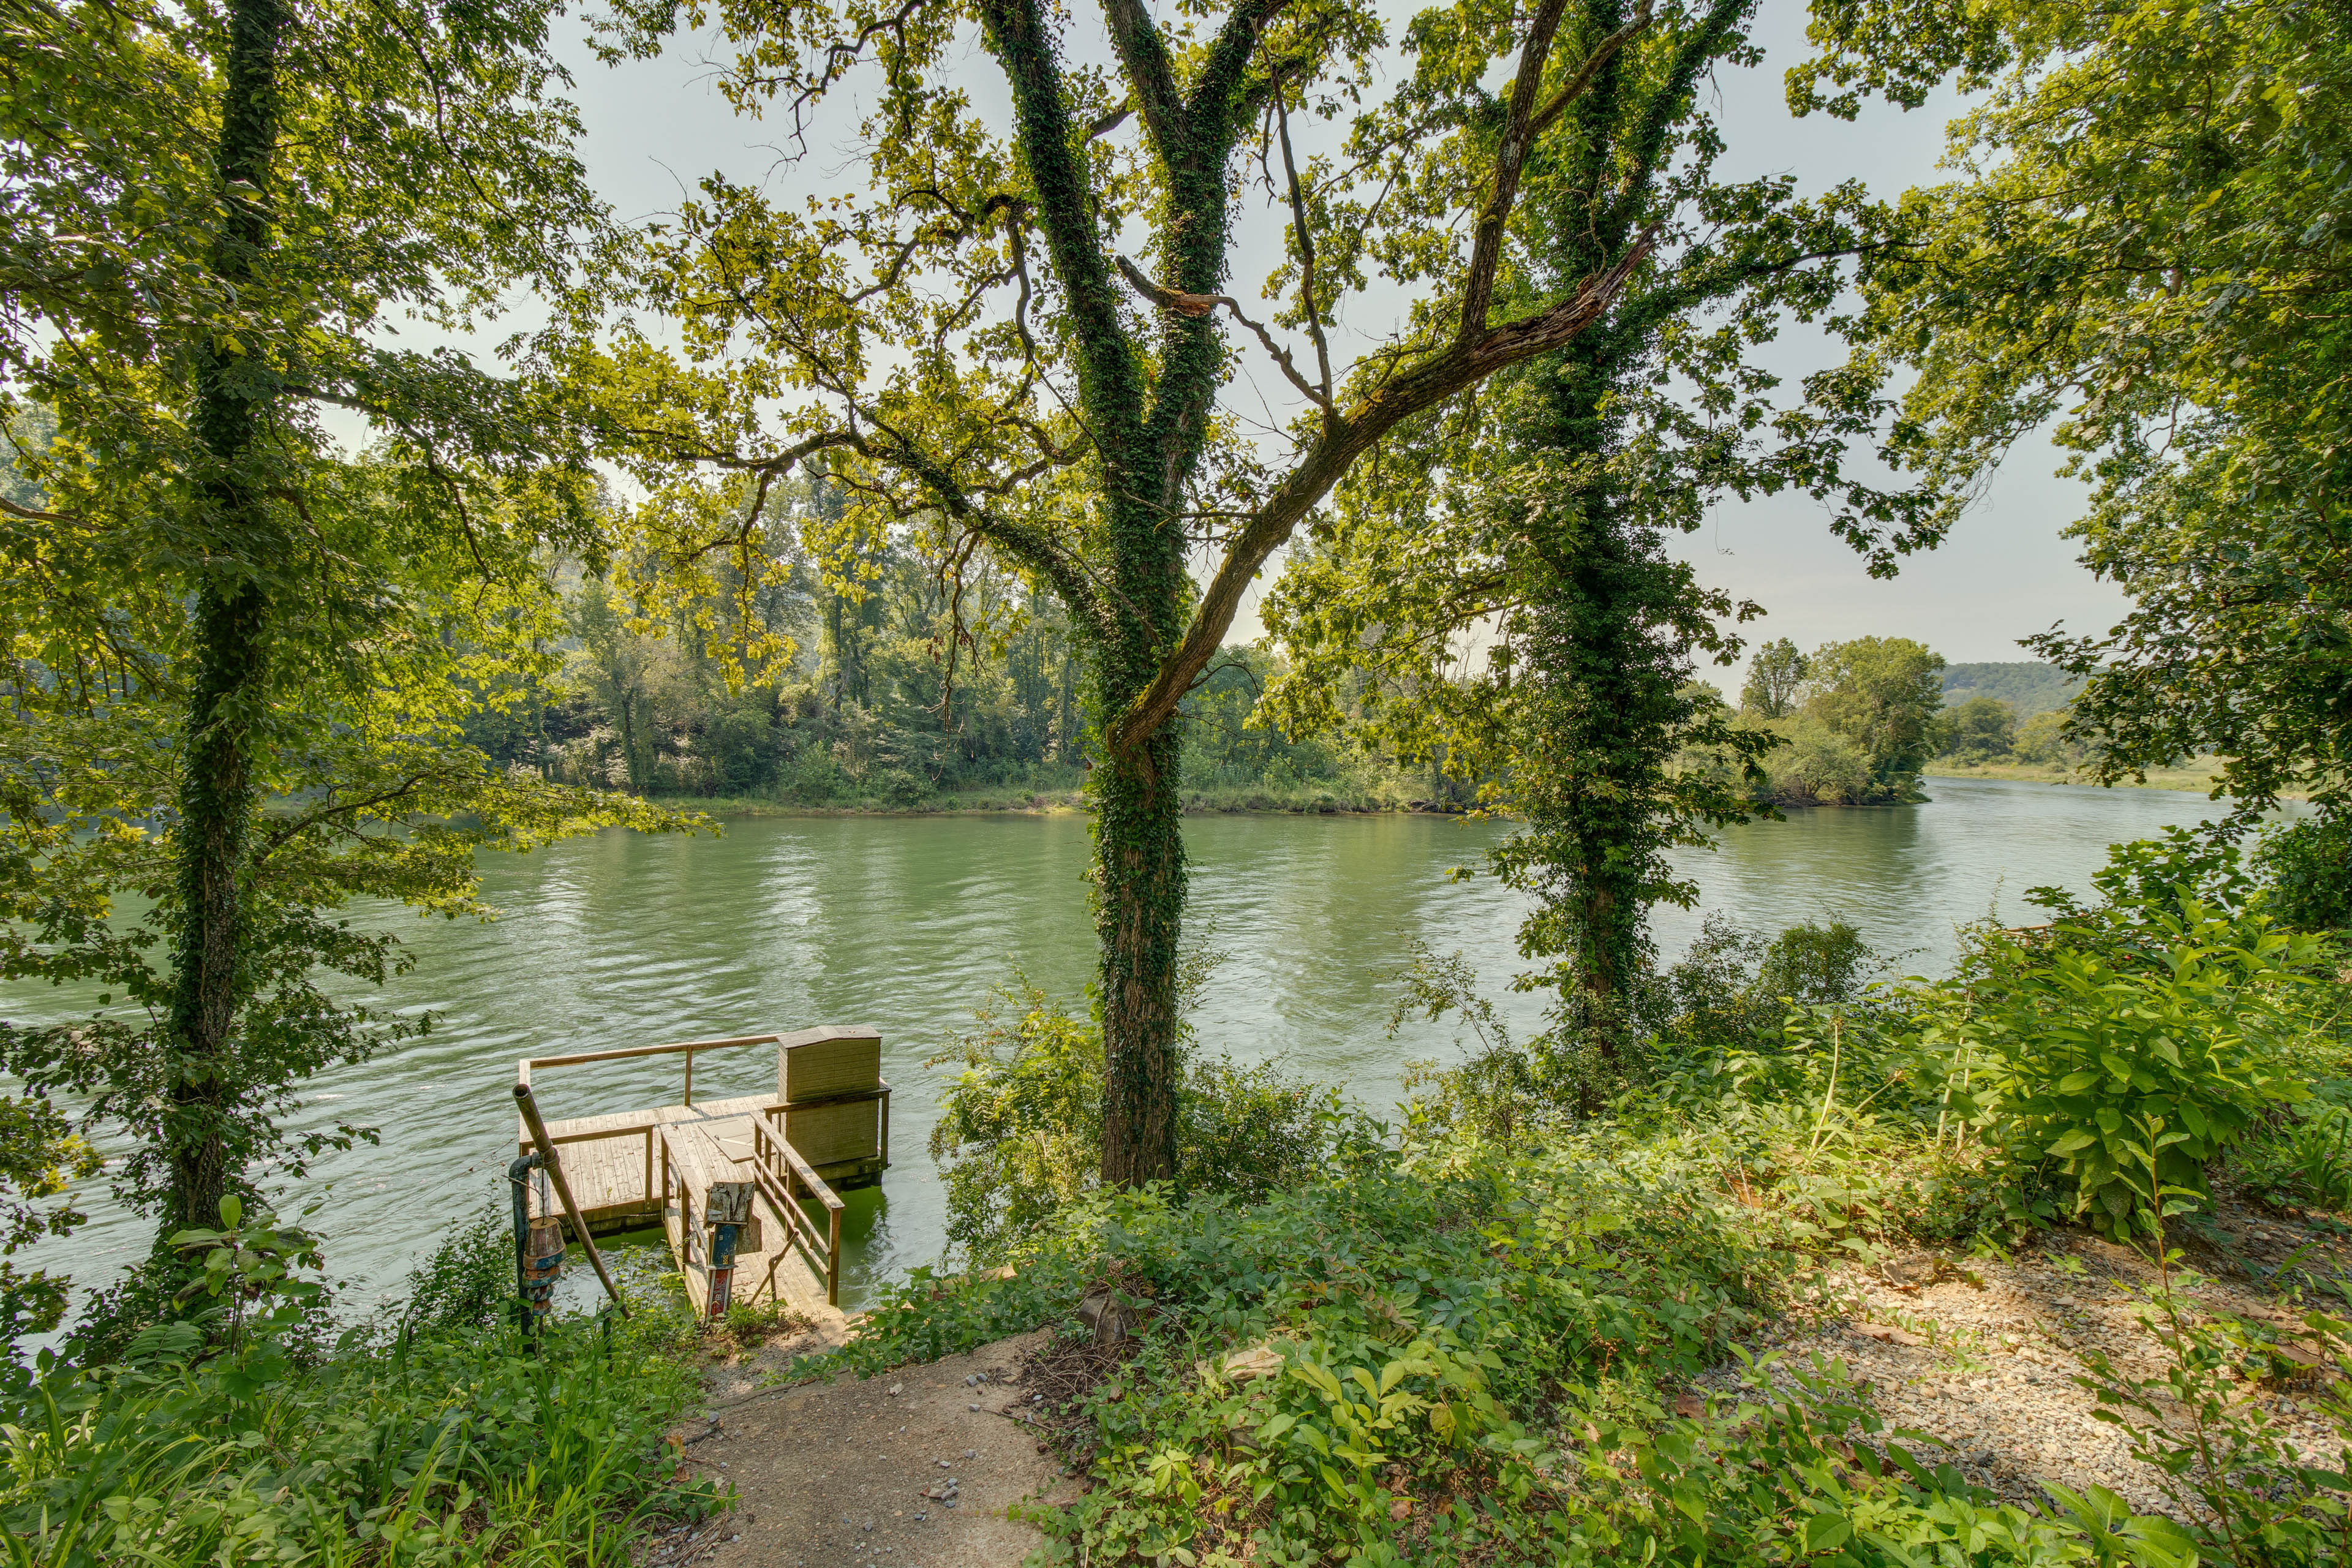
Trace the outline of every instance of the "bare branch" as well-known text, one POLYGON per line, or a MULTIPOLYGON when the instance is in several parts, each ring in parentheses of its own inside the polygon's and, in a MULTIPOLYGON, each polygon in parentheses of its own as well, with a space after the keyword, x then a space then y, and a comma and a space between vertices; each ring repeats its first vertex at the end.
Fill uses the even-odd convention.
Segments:
MULTIPOLYGON (((1337 416, 1335 405, 1327 388, 1309 383, 1297 369, 1288 351, 1276 343, 1267 330, 1245 314, 1235 299, 1226 295, 1196 295, 1168 289, 1153 281, 1125 256, 1116 258, 1121 274, 1138 292, 1162 308, 1189 318, 1199 318, 1221 305, 1257 337, 1294 386, 1321 408, 1328 421, 1337 416)), ((1318 332, 1318 352, 1323 348, 1318 332)), ((1328 378, 1328 358, 1324 368, 1328 378)))
POLYGON ((1287 181, 1289 203, 1301 257, 1301 295, 1310 335, 1317 353, 1323 408, 1330 412, 1333 377, 1328 343, 1320 319, 1317 296, 1316 255, 1301 184, 1295 161, 1283 94, 1277 81, 1273 95, 1280 147, 1287 181))
POLYGON ((26 508, 0 497, 0 512, 26 520, 79 526, 82 523, 83 520, 62 514, 26 508))

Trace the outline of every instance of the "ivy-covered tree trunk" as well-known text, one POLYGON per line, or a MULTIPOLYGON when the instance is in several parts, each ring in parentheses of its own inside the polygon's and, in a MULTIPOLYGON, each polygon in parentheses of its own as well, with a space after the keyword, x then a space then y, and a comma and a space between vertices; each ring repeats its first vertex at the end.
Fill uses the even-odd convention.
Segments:
MULTIPOLYGON (((218 1223, 218 1203, 235 1179, 228 1137, 236 1026, 247 985, 242 944, 248 828, 256 805, 253 741, 265 707, 269 653, 267 504, 254 472, 273 381, 226 332, 205 332, 194 346, 197 374, 193 426, 206 469, 197 486, 197 532, 205 551, 194 616, 194 656, 176 836, 178 910, 164 1130, 170 1173, 163 1231, 218 1223)), ((279 0, 232 0, 218 151, 224 218, 212 265, 229 300, 238 300, 269 239, 263 205, 277 148, 278 48, 289 15, 279 0)))
POLYGON ((1521 936, 1527 955, 1558 960, 1560 1021, 1611 1062, 1620 1056, 1630 989, 1650 958, 1645 913, 1670 879, 1661 856, 1673 836, 1660 830, 1679 732, 1689 719, 1687 645, 1676 624, 1688 595, 1654 535, 1625 516, 1602 466, 1618 436, 1606 402, 1619 376, 1639 361, 1606 330, 1590 334, 1537 374, 1547 381, 1533 443, 1582 479, 1563 489, 1532 523, 1528 602, 1512 630, 1524 668, 1513 697, 1518 731, 1509 790, 1526 826, 1497 855, 1505 879, 1537 898, 1521 936))
POLYGON ((1102 1175, 1108 1184, 1130 1185, 1173 1175, 1176 1152, 1176 1088, 1180 1076, 1176 994, 1177 954, 1186 881, 1181 816, 1178 735, 1172 724, 1104 767, 1096 786, 1099 967, 1107 1068, 1102 1175))

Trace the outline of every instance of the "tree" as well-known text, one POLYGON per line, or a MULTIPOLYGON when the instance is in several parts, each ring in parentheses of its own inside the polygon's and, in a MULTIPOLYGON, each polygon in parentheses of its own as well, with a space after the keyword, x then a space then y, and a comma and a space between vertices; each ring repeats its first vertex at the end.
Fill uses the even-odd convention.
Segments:
POLYGON ((1968 699, 1943 715, 1942 753, 1969 763, 1990 763, 2007 757, 2014 748, 2018 735, 2015 713, 2009 703, 1995 698, 1979 696, 1968 699))
POLYGON ((1947 77, 1985 100, 1952 128, 1957 180, 1906 197, 1922 242, 1867 288, 1870 371, 1916 369, 1898 458, 1932 476, 1959 504, 2023 433, 2046 426, 2090 489, 2088 512, 2072 526, 2088 564, 2132 595, 2131 610, 2105 636, 2051 630, 2026 643, 2087 683, 2074 700, 2069 734, 2092 749, 2091 774, 2106 783, 2200 751, 2226 757, 2215 784, 2248 821, 2289 789, 2305 789, 2332 815, 2352 804, 2352 233, 2341 217, 2352 147, 2352 11, 2273 0, 2230 5, 1848 4, 1816 9, 1821 58, 1792 77, 1791 101, 1850 116, 1870 91, 1912 105, 1947 77))
POLYGON ((595 546, 587 452, 543 375, 490 375, 462 356, 385 347, 383 328, 406 316, 451 331, 480 323, 515 284, 540 286, 564 317, 575 238, 597 219, 568 150, 575 127, 545 47, 546 5, 477 8, 233 0, 222 7, 23 3, 0 37, 13 87, 0 111, 0 197, 10 219, 0 254, 0 356, 18 483, 0 510, 9 701, 0 760, 9 853, 0 864, 0 974, 99 981, 131 1005, 62 1028, 0 1028, 0 1058, 37 1090, 68 1089, 142 1138, 118 1184, 171 1231, 217 1223, 219 1200, 272 1154, 300 1166, 277 1120, 301 1077, 413 1028, 328 999, 318 968, 378 979, 401 962, 397 940, 352 931, 330 912, 356 896, 391 896, 446 912, 471 911, 475 846, 532 844, 601 821, 664 818, 502 775, 462 739, 462 709, 503 700, 517 672, 542 667, 550 596, 542 546, 595 546), (378 444, 353 462, 319 417, 328 405, 363 415, 378 444))
POLYGON ((1942 657, 1909 638, 1868 637, 1846 642, 1824 644, 1810 657, 1801 705, 1802 713, 1853 744, 1864 756, 1870 790, 1878 797, 1900 800, 1915 797, 1918 772, 1934 752, 1936 723, 1942 708, 1942 657))
MULTIPOLYGON (((1179 704, 1217 655, 1248 585, 1341 478, 1387 435, 1497 372, 1567 342, 1603 311, 1652 241, 1629 246, 1615 267, 1549 288, 1545 304, 1516 315, 1495 308, 1525 169, 1575 133, 1570 112, 1595 74, 1650 18, 1597 34, 1552 0, 1460 30, 1444 13, 1414 26, 1407 48, 1444 53, 1467 81, 1500 68, 1506 89, 1417 93, 1359 112, 1380 30, 1372 13, 1339 0, 1243 0, 1223 16, 1158 21, 1135 0, 1104 0, 1096 38, 1035 0, 981 0, 979 39, 1010 96, 1010 129, 991 127, 962 88, 964 11, 942 0, 785 8, 760 0, 723 0, 708 9, 739 48, 726 88, 742 109, 776 105, 803 147, 845 82, 878 77, 859 135, 862 174, 804 216, 717 175, 649 252, 646 297, 677 320, 682 357, 624 335, 604 363, 614 416, 651 498, 640 518, 675 563, 754 546, 765 489, 820 452, 854 504, 811 542, 831 562, 899 523, 937 517, 1054 588, 1085 644, 1095 745, 1096 896, 1107 1068, 1103 1175, 1124 1185, 1174 1170, 1178 937, 1184 896, 1179 704), (1267 291, 1283 301, 1270 328, 1226 290, 1245 163, 1254 159, 1289 234, 1267 291), (1414 291, 1394 341, 1351 367, 1333 366, 1326 325, 1339 297, 1381 272, 1414 291), (1264 447, 1219 399, 1238 371, 1224 321, 1269 351, 1297 413, 1264 447), (1346 121, 1336 151, 1297 158, 1291 127, 1300 114, 1346 121), (1202 585, 1186 569, 1196 549, 1215 563, 1202 585), (1303 333, 1300 356, 1277 343, 1276 328, 1303 333), (1141 264, 1120 249, 1129 233, 1149 246, 1141 264), (1108 64, 1069 64, 1079 46, 1108 64)), ((656 49, 685 13, 671 0, 641 0, 615 47, 656 49)))
MULTIPOLYGON (((1503 298, 1538 304, 1600 270, 1626 269, 1626 283, 1594 324, 1553 353, 1501 374, 1466 408, 1414 421, 1343 486, 1339 511, 1267 601, 1266 624, 1297 662, 1274 696, 1293 729, 1339 722, 1339 692, 1361 679, 1358 724, 1408 756, 1444 755, 1487 784, 1486 801, 1525 819, 1492 860, 1503 880, 1534 896, 1519 944, 1561 996, 1556 1034, 1618 1056, 1626 998, 1649 960, 1647 909, 1696 896, 1668 855, 1748 816, 1747 774, 1776 737, 1737 723, 1717 697, 1691 682, 1696 658, 1737 653, 1717 620, 1748 618, 1756 607, 1705 588, 1664 547, 1670 531, 1696 528, 1712 497, 1801 488, 1840 504, 1839 528, 1881 558, 1912 545, 1903 498, 1879 495, 1841 474, 1844 441, 1870 429, 1878 409, 1823 380, 1798 407, 1775 407, 1776 379, 1745 359, 1789 315, 1814 317, 1836 296, 1843 261, 1876 244, 1876 216, 1851 187, 1807 203, 1780 178, 1728 184, 1712 177, 1720 135, 1698 105, 1701 78, 1720 63, 1752 64, 1743 3, 1631 8, 1596 0, 1566 23, 1592 44, 1633 27, 1639 35, 1602 62, 1566 116, 1573 133, 1530 159, 1503 298), (1728 769, 1685 766, 1692 751, 1727 756, 1728 769)), ((1466 62, 1424 49, 1416 89, 1475 123, 1481 95, 1466 62)), ((1423 20, 1430 37, 1475 37, 1481 14, 1465 5, 1423 20)))
POLYGON ((19 1272, 12 1255, 45 1236, 67 1236, 87 1219, 69 1201, 50 1203, 66 1193, 69 1182, 96 1174, 101 1165, 96 1152, 71 1129, 66 1118, 45 1100, 30 1095, 0 1097, 0 1392, 11 1392, 23 1369, 16 1345, 25 1334, 47 1332, 57 1327, 66 1305, 66 1281, 41 1269, 19 1272))
POLYGON ((1783 719, 1794 711, 1799 690, 1807 674, 1807 662, 1791 640, 1784 637, 1761 645, 1754 655, 1741 694, 1741 708, 1764 719, 1783 719))

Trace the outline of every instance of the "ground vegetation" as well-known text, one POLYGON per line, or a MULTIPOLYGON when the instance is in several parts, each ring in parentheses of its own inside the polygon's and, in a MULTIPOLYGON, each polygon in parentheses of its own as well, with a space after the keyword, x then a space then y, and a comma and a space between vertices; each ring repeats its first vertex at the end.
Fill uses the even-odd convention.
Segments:
MULTIPOLYGON (((1549 1078, 1490 1026, 1458 966, 1426 961, 1412 994, 1480 1020, 1469 1058, 1428 1078, 1394 1143, 1348 1146, 1325 1177, 1265 1195, 1097 1193, 1030 1217, 998 1238, 1009 1268, 916 1279, 875 1312, 846 1356, 861 1367, 940 1354, 1059 1318, 1088 1289, 1132 1302, 1141 1326, 1115 1352, 1069 1341, 1067 1366, 1091 1366, 1045 1429, 1091 1484, 1077 1501, 1032 1510, 1057 1551, 1100 1561, 1586 1562, 1675 1553, 1741 1563, 1806 1560, 2256 1564, 2332 1561, 2346 1483, 2304 1440, 2296 1405, 2261 1395, 2265 1343, 2351 1373, 2352 1347, 2318 1273, 2276 1319, 2213 1313, 2182 1252, 2221 1202, 2216 1184, 2258 1179, 2297 1204, 2343 1191, 2340 1131, 2308 1102, 2341 1103, 2348 1058, 2331 940, 2282 927, 2231 846, 2182 834, 2117 850, 2088 901, 2043 892, 2053 922, 2032 931, 1978 929, 1949 977, 1887 981, 1849 929, 1817 925, 1765 941, 1717 927, 1655 987, 1643 1081, 1590 1115, 1572 1079, 1549 1078), (2123 1423, 2145 1507, 2101 1487, 1996 1492, 1979 1457, 1882 1423, 1879 1395, 1834 1362, 1736 1348, 1823 1333, 1859 1307, 1838 1270, 1920 1257, 2016 1256, 2080 1226, 2145 1255, 2131 1271, 2156 1364, 2085 1353, 2082 1384, 2123 1423)), ((1915 1331, 1863 1322, 1876 1336, 1917 1344, 1915 1331)), ((2333 1405, 2320 1425, 2341 1436, 2352 1417, 2333 1405)))

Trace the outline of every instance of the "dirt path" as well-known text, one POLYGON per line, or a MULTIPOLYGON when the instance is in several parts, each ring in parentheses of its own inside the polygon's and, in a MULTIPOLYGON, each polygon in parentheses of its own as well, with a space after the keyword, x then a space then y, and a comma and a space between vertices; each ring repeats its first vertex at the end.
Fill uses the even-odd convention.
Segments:
POLYGON ((1051 1336, 1042 1331, 990 1344, 970 1354, 901 1369, 877 1378, 803 1385, 719 1408, 715 1425, 698 1422, 684 1454, 692 1471, 733 1484, 740 1500, 733 1513, 658 1542, 643 1561, 654 1568, 1015 1568, 1042 1538, 1034 1527, 1005 1518, 1006 1506, 1031 1498, 1068 1499, 1076 1490, 1022 1422, 1030 1397, 1018 1382, 1024 1358, 1051 1336))
MULTIPOLYGON (((2033 1500, 2049 1485, 2108 1487, 2145 1512, 2167 1507, 2148 1467, 2134 1459, 2120 1431, 2094 1418, 2095 1397, 2074 1383, 2085 1352, 2103 1352, 2119 1368, 2142 1376, 2159 1371, 2162 1349, 2137 1321, 2131 1288, 2152 1284, 2154 1271, 2137 1255, 2082 1232, 2053 1234, 2010 1261, 1920 1255, 1897 1261, 1877 1278, 1851 1272, 1840 1279, 1862 1309, 1840 1327, 1790 1326, 1763 1342, 1801 1363, 1812 1354, 1840 1361, 1868 1386, 1874 1406, 1889 1424, 1933 1436, 1970 1479, 2017 1501, 2033 1500)), ((2294 1320, 2271 1277, 2290 1261, 2316 1277, 2352 1275, 2352 1254, 2338 1230, 2309 1226, 2249 1205, 2225 1200, 2217 1215, 2220 1247, 2193 1246, 2189 1264, 2210 1281, 2193 1298, 2200 1311, 2271 1323, 2292 1341, 2294 1320)), ((2307 1456, 2334 1458, 2333 1431, 2313 1405, 2316 1380, 2300 1375, 2245 1385, 2244 1397, 2265 1411, 2307 1456)), ((1737 1383, 1737 1371, 1725 1366, 1701 1384, 1727 1389, 1737 1383)))

